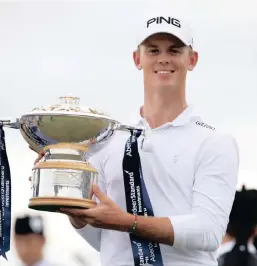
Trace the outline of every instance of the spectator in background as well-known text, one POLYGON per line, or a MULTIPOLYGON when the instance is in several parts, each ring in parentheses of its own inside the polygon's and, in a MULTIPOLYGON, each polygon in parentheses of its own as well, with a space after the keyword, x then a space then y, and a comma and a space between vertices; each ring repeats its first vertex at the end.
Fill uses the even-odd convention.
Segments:
POLYGON ((244 186, 241 191, 237 191, 230 216, 229 223, 227 229, 227 231, 222 244, 218 251, 218 258, 219 266, 253 266, 257 265, 257 260, 256 249, 253 244, 253 238, 256 232, 257 216, 257 190, 246 190, 244 186))
POLYGON ((14 242, 16 249, 18 255, 24 266, 53 266, 56 264, 52 264, 44 259, 43 250, 44 250, 45 242, 44 227, 43 220, 41 216, 37 216, 27 215, 28 216, 17 217, 15 222, 14 237, 14 242))

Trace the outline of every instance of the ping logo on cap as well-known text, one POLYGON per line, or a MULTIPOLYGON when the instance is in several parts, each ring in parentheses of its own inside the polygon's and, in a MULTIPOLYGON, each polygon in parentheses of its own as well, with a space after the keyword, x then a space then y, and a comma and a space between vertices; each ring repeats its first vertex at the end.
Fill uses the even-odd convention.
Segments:
POLYGON ((160 24, 165 23, 170 24, 179 28, 181 28, 181 25, 180 20, 176 19, 177 18, 167 17, 166 18, 161 16, 160 17, 156 17, 152 18, 147 21, 147 29, 151 24, 155 23, 156 24, 160 24))

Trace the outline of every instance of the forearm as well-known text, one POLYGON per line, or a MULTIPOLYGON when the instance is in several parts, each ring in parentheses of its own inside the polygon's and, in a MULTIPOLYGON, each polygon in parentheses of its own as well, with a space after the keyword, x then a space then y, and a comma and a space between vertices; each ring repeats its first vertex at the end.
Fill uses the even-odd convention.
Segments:
POLYGON ((169 218, 148 217, 140 216, 138 218, 137 228, 136 226, 135 234, 149 241, 170 245, 173 245, 174 239, 174 235, 173 228, 169 219, 169 218))
MULTIPOLYGON (((142 216, 138 216, 137 219, 137 225, 134 234, 146 240, 153 242, 165 244, 169 245, 173 245, 174 239, 174 235, 173 228, 172 226, 169 218, 149 217, 142 216)), ((127 225, 126 227, 128 230, 132 228, 135 219, 133 215, 130 215, 127 220, 127 225)))
MULTIPOLYGON (((170 245, 177 247, 187 248, 204 251, 212 251, 216 250, 221 240, 223 232, 220 228, 218 220, 207 212, 203 211, 200 213, 188 214, 163 218, 138 216, 137 219, 137 225, 134 234, 146 240, 153 242, 170 245)), ((131 229, 135 220, 134 216, 129 214, 125 222, 126 226, 121 226, 120 230, 122 227, 125 232, 131 229)))

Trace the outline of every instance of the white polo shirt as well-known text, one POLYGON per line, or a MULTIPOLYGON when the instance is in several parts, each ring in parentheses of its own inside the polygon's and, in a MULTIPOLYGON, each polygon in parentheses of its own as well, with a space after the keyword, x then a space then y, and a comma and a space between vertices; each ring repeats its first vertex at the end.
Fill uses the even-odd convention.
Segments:
MULTIPOLYGON (((169 217, 174 229, 174 246, 160 245, 164 266, 180 266, 217 265, 215 254, 224 236, 236 189, 239 160, 237 144, 233 138, 229 135, 219 133, 212 127, 202 122, 199 117, 193 115, 192 108, 188 108, 174 120, 158 128, 151 129, 145 120, 141 119, 139 124, 146 126, 145 136, 140 136, 138 140, 139 149, 144 179, 153 208, 154 213, 156 217, 169 217)), ((91 162, 99 172, 99 184, 102 190, 122 209, 126 212, 126 203, 122 167, 122 162, 124 154, 125 144, 130 136, 129 132, 117 132, 105 144, 103 148, 91 158, 91 162)), ((128 233, 109 230, 97 229, 90 226, 76 231, 90 244, 100 252, 102 266, 134 266, 132 251, 128 233)))
MULTIPOLYGON (((39 261, 32 265, 30 266, 62 266, 62 264, 57 264, 49 261, 45 259, 43 259, 39 261)), ((22 264, 23 266, 27 266, 26 264, 22 264)))

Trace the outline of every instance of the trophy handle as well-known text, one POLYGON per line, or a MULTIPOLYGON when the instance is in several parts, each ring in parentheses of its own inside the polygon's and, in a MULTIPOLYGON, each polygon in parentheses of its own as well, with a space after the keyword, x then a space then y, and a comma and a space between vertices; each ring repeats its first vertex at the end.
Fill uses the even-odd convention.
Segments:
POLYGON ((142 132, 141 135, 145 135, 145 128, 138 125, 132 126, 134 125, 128 125, 120 123, 116 123, 118 124, 115 124, 113 130, 122 131, 130 132, 136 130, 136 131, 140 131, 142 132))
POLYGON ((17 120, 13 121, 10 119, 1 119, 0 117, 0 125, 4 125, 2 126, 7 127, 15 129, 20 129, 20 119, 18 118, 15 119, 17 120))

